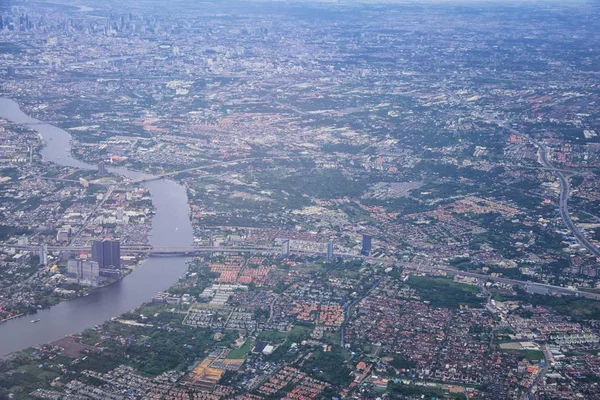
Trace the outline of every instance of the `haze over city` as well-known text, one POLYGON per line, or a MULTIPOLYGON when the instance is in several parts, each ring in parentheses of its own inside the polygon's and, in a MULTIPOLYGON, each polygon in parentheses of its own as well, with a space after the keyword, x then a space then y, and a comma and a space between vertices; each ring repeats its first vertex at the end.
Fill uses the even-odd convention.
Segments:
POLYGON ((520 399, 600 399, 600 281, 598 272, 600 253, 600 9, 598 1, 319 1, 175 1, 0 0, 0 399, 520 399))

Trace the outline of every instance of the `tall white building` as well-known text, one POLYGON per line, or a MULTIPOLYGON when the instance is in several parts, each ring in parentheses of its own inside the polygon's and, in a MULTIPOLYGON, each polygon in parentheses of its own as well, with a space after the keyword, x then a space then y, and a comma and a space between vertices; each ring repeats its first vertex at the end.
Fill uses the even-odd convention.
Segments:
POLYGON ((48 254, 47 245, 43 243, 39 245, 39 261, 40 265, 48 266, 48 254))
POLYGON ((69 230, 65 229, 62 229, 58 230, 56 239, 60 242, 65 242, 69 240, 69 230))

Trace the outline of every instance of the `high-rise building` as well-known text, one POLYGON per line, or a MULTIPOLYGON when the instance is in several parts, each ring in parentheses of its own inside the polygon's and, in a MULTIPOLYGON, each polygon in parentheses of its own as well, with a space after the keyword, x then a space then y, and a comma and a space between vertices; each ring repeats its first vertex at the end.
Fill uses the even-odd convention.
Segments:
POLYGON ((78 264, 80 260, 68 260, 67 265, 67 277, 70 279, 77 279, 78 277, 78 264))
POLYGON ((372 248, 372 239, 371 235, 363 234, 362 239, 362 245, 361 254, 365 256, 370 256, 372 248))
POLYGON ((43 243, 39 245, 39 264, 42 265, 47 266, 48 264, 48 256, 47 245, 43 243))
POLYGON ((111 241, 109 247, 108 245, 108 249, 105 248, 105 260, 110 258, 110 264, 107 264, 116 268, 120 268, 121 266, 120 253, 120 242, 118 241, 111 241))
POLYGON ((99 163, 98 161, 98 173, 100 176, 104 176, 108 173, 107 172, 104 161, 100 161, 99 163))
POLYGON ((101 268, 105 268, 109 267, 116 268, 120 268, 121 265, 120 260, 120 241, 102 240, 104 241, 94 241, 92 244, 92 260, 98 263, 101 268))
POLYGON ((117 220, 122 221, 124 217, 124 209, 122 207, 118 207, 116 211, 116 216, 117 220))
POLYGON ((67 264, 67 276, 70 281, 83 285, 90 286, 99 286, 99 265, 96 261, 82 260, 69 260, 67 264))
POLYGON ((101 266, 103 266, 103 254, 104 256, 103 249, 103 241, 96 241, 96 240, 92 242, 92 247, 91 252, 92 260, 96 262, 101 266))
POLYGON ((289 257, 290 251, 290 242, 289 240, 285 240, 282 244, 281 252, 281 256, 285 258, 289 257))
POLYGON ((327 244, 327 261, 329 262, 333 261, 334 257, 334 245, 333 240, 329 240, 327 244))

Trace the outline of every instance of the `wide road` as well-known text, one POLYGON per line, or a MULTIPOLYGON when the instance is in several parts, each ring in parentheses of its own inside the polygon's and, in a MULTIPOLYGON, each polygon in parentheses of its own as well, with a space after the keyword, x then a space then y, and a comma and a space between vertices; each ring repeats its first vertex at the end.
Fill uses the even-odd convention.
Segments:
POLYGON ((600 257, 600 249, 593 244, 588 240, 574 223, 571 218, 568 211, 568 200, 570 189, 568 180, 563 174, 561 169, 555 167, 548 159, 548 154, 547 150, 541 143, 537 142, 528 136, 511 127, 506 121, 501 121, 475 110, 471 109, 474 116, 484 119, 486 122, 494 124, 518 136, 523 137, 537 148, 539 152, 539 160, 540 164, 555 174, 559 179, 561 188, 559 202, 559 211, 562 219, 567 228, 576 239, 578 243, 587 249, 597 257, 600 257))
POLYGON ((345 328, 351 316, 350 315, 351 309, 359 302, 363 299, 367 297, 379 285, 383 279, 379 279, 364 295, 359 298, 347 303, 344 307, 344 320, 340 328, 340 345, 343 349, 345 345, 345 328))
MULTIPOLYGON (((530 282, 506 278, 498 277, 460 270, 441 264, 436 264, 432 262, 428 267, 421 266, 416 268, 416 270, 431 273, 441 272, 450 275, 458 275, 476 278, 493 282, 503 283, 522 286, 527 285, 546 288, 555 292, 559 292, 565 295, 576 295, 597 300, 600 300, 600 294, 593 293, 549 284, 534 282, 530 282)), ((121 251, 136 253, 152 254, 177 255, 188 253, 238 253, 279 254, 280 250, 278 247, 263 246, 243 247, 153 247, 140 248, 133 245, 128 251, 128 246, 123 246, 121 251)), ((335 255, 346 259, 361 259, 368 262, 391 266, 398 265, 400 261, 391 257, 379 258, 362 256, 358 254, 344 253, 340 253, 336 252, 335 255)), ((11 245, 0 243, 0 248, 9 248, 33 251, 37 251, 38 246, 27 246, 11 245)), ((303 255, 325 256, 326 252, 316 252, 312 250, 308 250, 294 249, 291 253, 303 255)), ((84 251, 89 249, 73 247, 54 247, 48 246, 48 250, 61 251, 69 250, 74 251, 80 250, 84 251)), ((415 268, 408 265, 406 270, 413 270, 415 268)))
POLYGON ((450 275, 457 275, 476 278, 486 281, 496 282, 522 286, 527 285, 543 288, 566 295, 575 295, 596 300, 600 300, 600 294, 589 292, 553 285, 535 282, 529 282, 507 278, 498 277, 494 277, 487 275, 464 271, 440 265, 438 266, 433 266, 429 267, 427 272, 435 272, 437 271, 444 272, 450 275))
POLYGON ((534 142, 539 151, 539 162, 547 168, 552 170, 559 180, 560 184, 559 212, 564 223, 572 234, 580 244, 591 252, 597 257, 600 257, 600 249, 590 242, 573 222, 568 210, 568 201, 570 190, 570 186, 568 180, 560 170, 554 167, 548 159, 547 150, 542 144, 534 142))

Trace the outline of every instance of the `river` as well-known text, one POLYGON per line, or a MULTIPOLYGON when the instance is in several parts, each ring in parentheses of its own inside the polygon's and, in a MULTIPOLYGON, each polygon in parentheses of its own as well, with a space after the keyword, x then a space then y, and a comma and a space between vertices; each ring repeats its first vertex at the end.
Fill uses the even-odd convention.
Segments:
MULTIPOLYGON (((0 355, 4 355, 30 347, 56 340, 66 335, 80 332, 86 328, 94 326, 134 308, 147 301, 154 295, 172 285, 187 269, 187 258, 149 258, 143 264, 122 280, 112 285, 100 289, 87 296, 64 302, 31 316, 13 320, 0 324, 0 355), (33 317, 41 321, 34 324, 30 322, 33 317)), ((156 213, 153 217, 149 240, 151 245, 157 247, 180 247, 191 246, 193 242, 193 231, 189 217, 189 210, 187 194, 183 186, 171 180, 165 179, 144 183, 150 192, 156 213)), ((30 117, 21 111, 18 104, 12 100, 0 97, 0 117, 13 123, 27 125, 43 137, 46 146, 40 151, 44 159, 60 165, 85 169, 96 169, 96 166, 84 163, 71 156, 71 136, 68 132, 30 117)), ((107 168, 111 172, 135 179, 149 175, 123 168, 107 168)))

